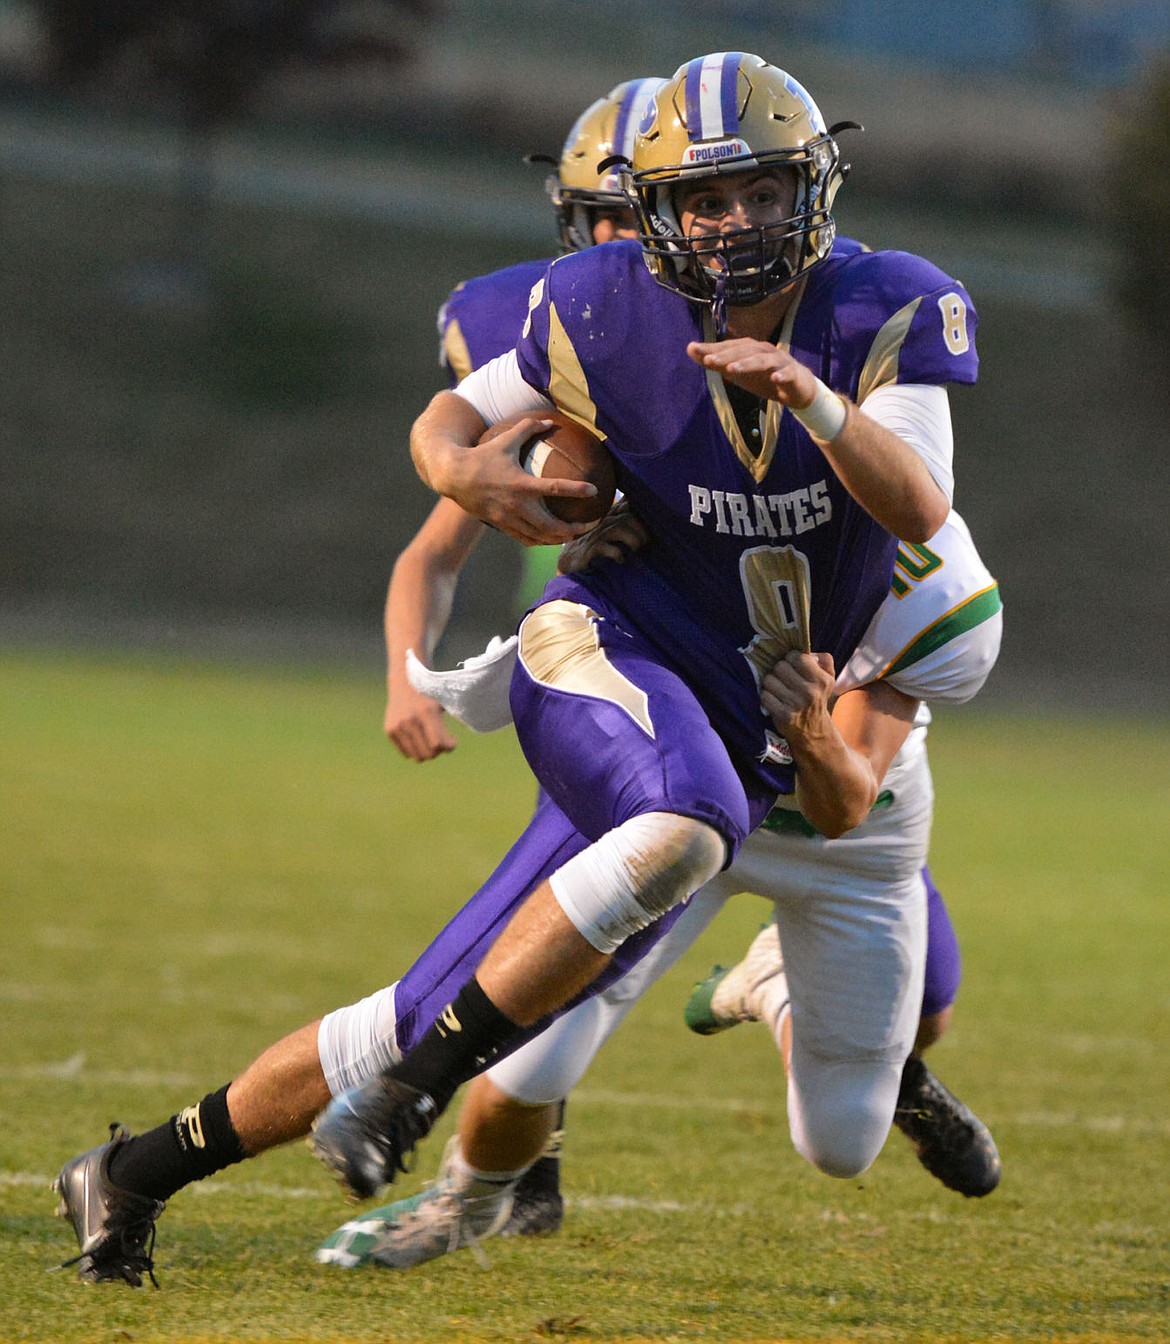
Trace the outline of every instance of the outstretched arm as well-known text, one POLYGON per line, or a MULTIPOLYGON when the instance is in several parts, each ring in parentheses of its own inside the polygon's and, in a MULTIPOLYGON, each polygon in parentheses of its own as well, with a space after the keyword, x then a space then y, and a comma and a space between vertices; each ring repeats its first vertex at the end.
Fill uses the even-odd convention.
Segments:
POLYGON ((792 410, 817 441, 845 488, 880 524, 901 540, 924 543, 941 527, 950 509, 949 501, 917 451, 910 444, 850 402, 829 391, 813 373, 786 351, 764 341, 742 338, 718 342, 692 342, 688 347, 689 357, 759 397, 778 401, 792 410))

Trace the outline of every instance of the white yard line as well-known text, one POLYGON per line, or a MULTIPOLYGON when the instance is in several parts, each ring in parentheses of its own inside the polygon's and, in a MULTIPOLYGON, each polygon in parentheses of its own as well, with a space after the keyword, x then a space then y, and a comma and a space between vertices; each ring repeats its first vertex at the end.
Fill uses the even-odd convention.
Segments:
MULTIPOLYGON (((196 1088, 200 1082, 188 1073, 144 1069, 118 1070, 87 1068, 84 1052, 62 1060, 17 1066, 6 1071, 9 1079, 35 1079, 90 1086, 120 1086, 196 1088)), ((573 1094, 574 1105, 633 1108, 653 1110, 717 1112, 725 1114, 771 1112, 784 1107, 779 1085, 775 1098, 702 1097, 689 1094, 647 1094, 588 1088, 577 1089, 573 1094)), ((1051 1130, 1078 1128, 1094 1133, 1124 1136, 1145 1135, 1170 1135, 1170 1118, 1147 1118, 1122 1115, 1089 1115, 1067 1110, 1023 1112, 1013 1116, 994 1116, 995 1126, 1016 1126, 1051 1130)))

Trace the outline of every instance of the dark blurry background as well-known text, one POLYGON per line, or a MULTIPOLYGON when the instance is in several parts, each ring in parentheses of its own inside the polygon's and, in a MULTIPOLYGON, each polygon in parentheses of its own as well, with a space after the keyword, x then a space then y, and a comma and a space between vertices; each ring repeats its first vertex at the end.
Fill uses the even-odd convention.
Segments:
MULTIPOLYGON (((408 426, 440 382, 435 311, 459 279, 556 250, 542 170, 522 162, 530 150, 555 154, 578 111, 626 77, 662 75, 707 50, 749 49, 785 67, 807 86, 829 121, 856 119, 867 131, 842 143, 855 168, 837 204, 842 233, 923 253, 966 283, 980 312, 981 382, 955 392, 957 500, 1005 594, 1005 650, 986 698, 1054 707, 1166 707, 1170 337, 1170 4, 1076 0, 890 3, 539 3, 535 0, 372 0, 276 4, 258 0, 0 0, 0 640, 12 644, 119 644, 234 654, 379 660, 381 605, 392 562, 433 502, 409 466, 408 426)), ((509 542, 493 537, 471 565, 444 655, 453 660, 509 624, 521 560, 509 542)))

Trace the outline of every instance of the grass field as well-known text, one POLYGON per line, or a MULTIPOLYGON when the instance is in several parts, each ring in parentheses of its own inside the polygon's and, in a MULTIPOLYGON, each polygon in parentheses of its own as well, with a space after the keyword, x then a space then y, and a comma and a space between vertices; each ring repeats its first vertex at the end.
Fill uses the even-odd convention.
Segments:
MULTIPOLYGON (((984 1202, 964 1201, 928 1178, 898 1134, 863 1179, 836 1183, 804 1165, 788 1144, 780 1072, 764 1032, 748 1027, 705 1042, 682 1030, 679 1006, 693 977, 738 952, 763 907, 740 896, 681 965, 656 986, 594 1066, 569 1108, 566 1229, 554 1240, 489 1243, 487 1272, 467 1253, 405 1274, 327 1270, 311 1261, 313 1245, 348 1214, 331 1181, 299 1145, 179 1194, 158 1227, 159 1292, 81 1286, 71 1271, 45 1272, 75 1252, 46 1187, 64 1159, 100 1140, 109 1120, 147 1127, 222 1083, 279 1034, 394 977, 490 868, 526 817, 532 788, 509 735, 466 739, 454 756, 425 769, 400 762, 381 739, 378 680, 348 674, 10 653, 1 658, 0 994, 4 1012, 0 1113, 0 1339, 45 1341, 848 1340, 852 1341, 1165 1340, 1170 1334, 1170 1097, 1164 1060, 1170 1047, 1170 916, 1165 889, 1170 860, 1170 723, 952 713, 935 726, 933 755, 939 800, 933 861, 963 940, 966 974, 955 1025, 932 1062, 994 1127, 1006 1168, 1001 1188, 984 1202)), ((427 1143, 406 1192, 434 1171, 442 1136, 427 1143)))

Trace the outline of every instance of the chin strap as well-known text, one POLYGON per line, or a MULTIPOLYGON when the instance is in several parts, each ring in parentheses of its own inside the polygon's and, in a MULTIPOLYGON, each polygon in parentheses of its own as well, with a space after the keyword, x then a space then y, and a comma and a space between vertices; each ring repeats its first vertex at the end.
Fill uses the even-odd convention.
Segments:
POLYGON ((712 317, 717 339, 723 340, 727 334, 726 272, 722 271, 718 275, 715 282, 715 292, 712 304, 712 317))

